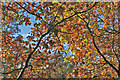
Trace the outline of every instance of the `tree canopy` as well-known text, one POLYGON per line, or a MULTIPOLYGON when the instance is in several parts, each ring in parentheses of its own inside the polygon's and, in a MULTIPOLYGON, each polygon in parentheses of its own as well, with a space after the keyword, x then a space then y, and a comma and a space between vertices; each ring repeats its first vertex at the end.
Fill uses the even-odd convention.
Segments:
POLYGON ((2 2, 2 15, 1 13, 2 19, 1 23, 2 29, 2 46, 1 55, 2 59, 1 59, 3 67, 2 66, 1 72, 5 78, 15 78, 19 79, 23 77, 24 78, 92 78, 96 77, 103 78, 120 78, 120 26, 119 22, 120 18, 120 2, 2 2), (19 35, 20 30, 19 26, 25 27, 26 26, 32 26, 33 26, 28 34, 30 34, 26 37, 26 41, 20 33, 19 35))

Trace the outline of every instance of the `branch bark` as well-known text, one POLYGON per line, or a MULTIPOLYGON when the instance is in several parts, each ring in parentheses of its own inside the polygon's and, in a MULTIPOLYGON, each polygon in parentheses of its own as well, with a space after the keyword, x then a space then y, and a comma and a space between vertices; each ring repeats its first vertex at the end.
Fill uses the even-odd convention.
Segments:
POLYGON ((40 37, 39 41, 34 49, 28 56, 24 67, 23 68, 20 72, 17 78, 17 80, 19 80, 22 75, 27 67, 28 65, 28 63, 32 55, 38 47, 43 37, 44 37, 51 32, 49 31, 47 32, 40 37))
POLYGON ((110 65, 118 74, 119 72, 120 71, 116 69, 105 57, 101 52, 97 46, 95 42, 94 36, 93 36, 92 32, 89 27, 88 24, 88 23, 86 23, 87 25, 86 25, 92 37, 93 43, 95 47, 96 48, 98 53, 102 56, 106 63, 110 65))
POLYGON ((17 70, 21 70, 23 68, 18 68, 20 69, 15 69, 9 72, 1 73, 4 74, 9 74, 17 70))
MULTIPOLYGON (((33 51, 29 54, 25 63, 25 65, 21 71, 20 72, 18 76, 17 75, 17 80, 19 80, 22 76, 24 72, 28 65, 28 63, 32 55, 38 47, 40 43, 43 38, 44 37, 52 31, 52 28, 56 27, 57 25, 70 18, 78 14, 86 12, 91 9, 95 6, 97 2, 95 2, 93 6, 90 8, 84 11, 80 12, 74 12, 76 13, 72 15, 67 18, 64 19, 52 26, 49 27, 53 27, 49 29, 46 33, 41 36, 36 46, 33 51)), ((28 9, 27 11, 24 7, 23 7, 17 2, 17 4, 18 4, 29 13, 28 9)), ((40 16, 32 13, 31 13, 30 14, 36 15, 34 16, 40 16)))
MULTIPOLYGON (((113 64, 110 63, 101 52, 97 46, 95 42, 95 39, 94 38, 95 36, 93 35, 93 32, 90 29, 88 24, 89 24, 89 22, 88 23, 86 21, 79 16, 79 18, 81 18, 86 23, 86 25, 89 32, 89 31, 92 37, 93 43, 96 49, 97 49, 97 51, 102 57, 108 65, 109 64, 117 72, 118 75, 118 78, 120 78, 120 62, 119 63, 118 69, 117 68, 113 66, 113 64)), ((118 38, 118 44, 120 42, 120 37, 118 38)), ((120 44, 118 46, 119 47, 119 50, 120 50, 120 44)), ((120 27, 118 33, 120 32, 120 27)), ((120 24, 119 24, 120 25, 120 24)), ((120 34, 119 34, 120 35, 120 34)), ((120 51, 119 51, 120 52, 120 51)), ((119 61, 119 60, 118 61, 119 61)))

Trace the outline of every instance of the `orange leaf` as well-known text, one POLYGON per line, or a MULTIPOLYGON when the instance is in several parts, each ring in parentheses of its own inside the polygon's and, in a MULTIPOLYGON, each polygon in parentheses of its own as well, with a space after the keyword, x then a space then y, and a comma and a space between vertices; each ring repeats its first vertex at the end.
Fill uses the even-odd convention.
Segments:
POLYGON ((35 43, 32 43, 33 46, 35 46, 35 43))
POLYGON ((10 25, 10 22, 8 22, 8 25, 10 25))
POLYGON ((34 33, 34 31, 31 31, 31 33, 34 33))
POLYGON ((30 28, 33 29, 35 28, 30 28))

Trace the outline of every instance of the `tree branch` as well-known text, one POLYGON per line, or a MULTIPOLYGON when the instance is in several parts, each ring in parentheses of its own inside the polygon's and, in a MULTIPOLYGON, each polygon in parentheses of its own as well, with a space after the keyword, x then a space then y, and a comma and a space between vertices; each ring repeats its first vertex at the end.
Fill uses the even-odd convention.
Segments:
POLYGON ((88 11, 92 9, 98 2, 95 2, 92 7, 84 11, 80 12, 74 12, 77 14, 83 13, 88 11))
POLYGON ((44 22, 44 19, 40 16, 34 13, 32 13, 22 6, 17 2, 16 2, 19 6, 29 13, 38 17, 39 18, 41 18, 44 22))
POLYGON ((93 41, 93 43, 95 47, 97 50, 97 51, 103 58, 106 62, 108 64, 118 73, 120 72, 108 61, 98 48, 95 42, 94 36, 93 36, 91 32, 92 32, 89 27, 87 22, 87 25, 86 25, 88 29, 91 34, 93 41))
POLYGON ((9 72, 1 73, 2 74, 9 74, 17 70, 21 70, 23 68, 18 68, 20 69, 15 69, 9 72))
POLYGON ((114 49, 114 34, 113 36, 112 47, 114 53, 119 62, 120 64, 120 62, 119 58, 114 49))
POLYGON ((96 48, 98 53, 102 56, 106 63, 109 64, 119 75, 119 70, 116 69, 105 57, 101 52, 97 46, 95 42, 95 40, 93 34, 93 33, 90 29, 88 25, 89 23, 88 24, 85 20, 80 17, 86 24, 87 28, 90 33, 92 37, 93 43, 95 47, 96 48))
POLYGON ((119 74, 119 69, 117 70, 105 57, 98 48, 95 42, 94 37, 96 36, 93 36, 93 33, 90 29, 87 22, 79 16, 86 24, 87 27, 93 39, 93 43, 94 45, 97 50, 97 51, 103 58, 106 62, 108 64, 119 74))
MULTIPOLYGON (((87 10, 81 12, 77 12, 74 14, 70 16, 69 17, 62 20, 54 25, 49 26, 52 27, 52 28, 49 29, 46 33, 41 36, 36 46, 33 51, 29 54, 25 63, 25 65, 21 71, 20 72, 17 78, 17 80, 19 80, 24 72, 28 65, 28 63, 32 55, 38 47, 40 43, 43 38, 44 37, 52 31, 52 29, 53 28, 57 26, 57 25, 70 18, 78 14, 86 12, 94 7, 97 2, 95 2, 95 3, 92 7, 87 10)), ((29 13, 30 13, 29 11, 23 7, 17 2, 17 4, 18 4, 29 13)), ((33 13, 30 14, 32 14, 37 16, 40 17, 40 16, 33 13)))
POLYGON ((43 37, 44 37, 48 34, 49 34, 50 31, 47 32, 41 36, 36 46, 32 52, 28 55, 25 65, 19 74, 17 78, 17 80, 19 80, 26 68, 27 68, 28 64, 29 61, 32 55, 38 47, 43 37))

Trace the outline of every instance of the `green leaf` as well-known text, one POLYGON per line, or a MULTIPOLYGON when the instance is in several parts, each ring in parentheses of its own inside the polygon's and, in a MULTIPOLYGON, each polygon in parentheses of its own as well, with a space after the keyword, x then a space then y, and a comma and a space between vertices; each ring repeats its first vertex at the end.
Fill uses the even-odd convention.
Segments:
POLYGON ((70 57, 70 55, 67 55, 67 57, 70 57))
POLYGON ((84 41, 88 42, 87 38, 86 40, 85 38, 84 41))
POLYGON ((75 6, 70 4, 70 7, 74 7, 75 6))
POLYGON ((85 55, 88 56, 88 54, 85 55))
POLYGON ((87 75, 84 76, 87 77, 87 75))
POLYGON ((65 13, 67 10, 69 9, 65 9, 65 13))
POLYGON ((81 20, 81 18, 79 18, 79 23, 81 20))
POLYGON ((66 61, 66 58, 64 58, 64 61, 66 61))
POLYGON ((36 30, 37 30, 37 27, 33 28, 36 30))
POLYGON ((61 68, 62 72, 64 69, 65 68, 61 68))

